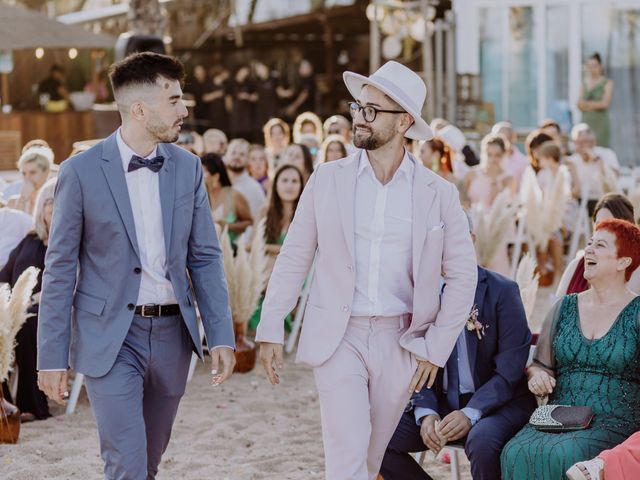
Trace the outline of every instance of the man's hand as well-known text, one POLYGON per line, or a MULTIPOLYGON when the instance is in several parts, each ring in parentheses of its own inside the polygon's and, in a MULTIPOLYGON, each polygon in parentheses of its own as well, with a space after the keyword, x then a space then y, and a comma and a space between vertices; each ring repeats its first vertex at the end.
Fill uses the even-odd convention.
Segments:
POLYGON ((441 419, 438 415, 428 415, 422 419, 420 434, 424 444, 437 455, 442 448, 441 438, 436 431, 435 423, 441 419))
POLYGON ((278 373, 283 367, 283 344, 269 343, 265 342, 260 344, 260 360, 267 376, 272 385, 276 385, 280 383, 280 378, 278 373))
POLYGON ((234 349, 226 347, 217 347, 219 348, 214 348, 209 352, 212 360, 212 382, 213 386, 218 386, 228 379, 232 375, 236 362, 234 349))
POLYGON ((471 429, 472 425, 470 420, 461 410, 456 410, 447 415, 442 421, 439 426, 441 435, 446 438, 449 443, 465 437, 471 429))
POLYGON ((416 372, 415 372, 409 387, 409 393, 420 392, 425 384, 426 383, 428 388, 432 387, 435 381, 438 370, 438 366, 428 361, 417 360, 418 365, 416 372))
POLYGON ((61 405, 65 405, 66 396, 68 396, 67 385, 67 371, 38 371, 38 388, 42 391, 52 400, 61 405))

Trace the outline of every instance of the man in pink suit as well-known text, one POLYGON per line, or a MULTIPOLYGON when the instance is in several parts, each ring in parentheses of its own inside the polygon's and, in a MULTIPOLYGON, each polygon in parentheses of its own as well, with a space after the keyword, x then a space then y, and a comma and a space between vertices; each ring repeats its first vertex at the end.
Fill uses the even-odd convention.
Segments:
POLYGON ((477 271, 474 249, 456 188, 422 166, 403 146, 404 137, 426 141, 434 135, 420 114, 427 92, 421 77, 397 62, 388 62, 369 78, 347 71, 343 79, 356 101, 350 104, 357 152, 341 160, 320 165, 307 183, 270 280, 256 338, 261 344, 260 357, 271 384, 279 384, 285 316, 295 307, 301 287, 315 257, 315 268, 296 360, 313 366, 320 400, 327 480, 375 480, 387 445, 412 392, 433 384, 438 368, 445 365, 471 309, 476 285, 477 271), (440 298, 442 280, 448 285, 440 298))

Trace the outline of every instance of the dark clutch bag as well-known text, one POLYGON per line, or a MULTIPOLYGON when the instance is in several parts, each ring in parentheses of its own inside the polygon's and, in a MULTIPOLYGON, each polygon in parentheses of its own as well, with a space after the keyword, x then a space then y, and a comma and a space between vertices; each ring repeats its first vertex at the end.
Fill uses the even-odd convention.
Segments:
POLYGON ((529 419, 529 423, 532 427, 540 431, 558 433, 587 429, 592 422, 594 415, 591 407, 582 406, 548 405, 538 406, 529 419))

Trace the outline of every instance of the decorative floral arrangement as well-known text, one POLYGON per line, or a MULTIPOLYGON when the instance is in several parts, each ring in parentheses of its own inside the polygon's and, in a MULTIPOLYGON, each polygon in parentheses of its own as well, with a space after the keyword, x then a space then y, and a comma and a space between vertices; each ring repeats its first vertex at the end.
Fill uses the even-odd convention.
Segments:
POLYGON ((228 233, 226 227, 221 234, 220 240, 223 257, 224 268, 228 286, 230 308, 235 323, 245 325, 255 311, 257 307, 268 279, 266 272, 267 258, 265 251, 265 222, 264 220, 254 227, 255 231, 250 250, 248 253, 242 236, 238 239, 236 256, 234 257, 228 233))
POLYGON ((486 210, 481 205, 476 205, 472 210, 472 216, 475 227, 476 240, 475 245, 478 263, 482 266, 489 265, 498 251, 498 247, 502 244, 505 237, 509 234, 511 226, 514 224, 518 207, 517 203, 512 201, 511 193, 507 188, 497 195, 490 209, 486 210))
POLYGON ((15 338, 23 324, 31 315, 27 314, 27 309, 31 302, 31 298, 33 290, 37 283, 37 279, 39 271, 36 267, 30 267, 21 274, 14 286, 13 292, 7 284, 0 285, 0 383, 6 380, 8 376, 9 369, 13 362, 15 343, 15 338))
POLYGON ((539 281, 539 275, 536 271, 537 263, 529 252, 523 256, 519 263, 516 273, 516 283, 518 284, 527 319, 530 319, 533 311, 537 293, 539 281))
POLYGON ((478 320, 479 312, 478 306, 474 304, 472 308, 469 316, 466 322, 466 329, 469 331, 475 331, 476 334, 479 340, 484 336, 489 325, 484 325, 478 320))

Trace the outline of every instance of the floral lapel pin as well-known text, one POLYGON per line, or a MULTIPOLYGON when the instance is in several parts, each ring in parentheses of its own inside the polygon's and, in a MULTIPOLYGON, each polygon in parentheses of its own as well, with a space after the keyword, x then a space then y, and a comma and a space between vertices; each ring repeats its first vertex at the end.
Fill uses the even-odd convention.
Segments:
POLYGON ((466 327, 468 331, 475 331, 476 335, 480 341, 485 334, 485 330, 490 326, 488 325, 484 325, 478 320, 479 312, 477 305, 474 304, 472 308, 469 316, 466 322, 466 327))

